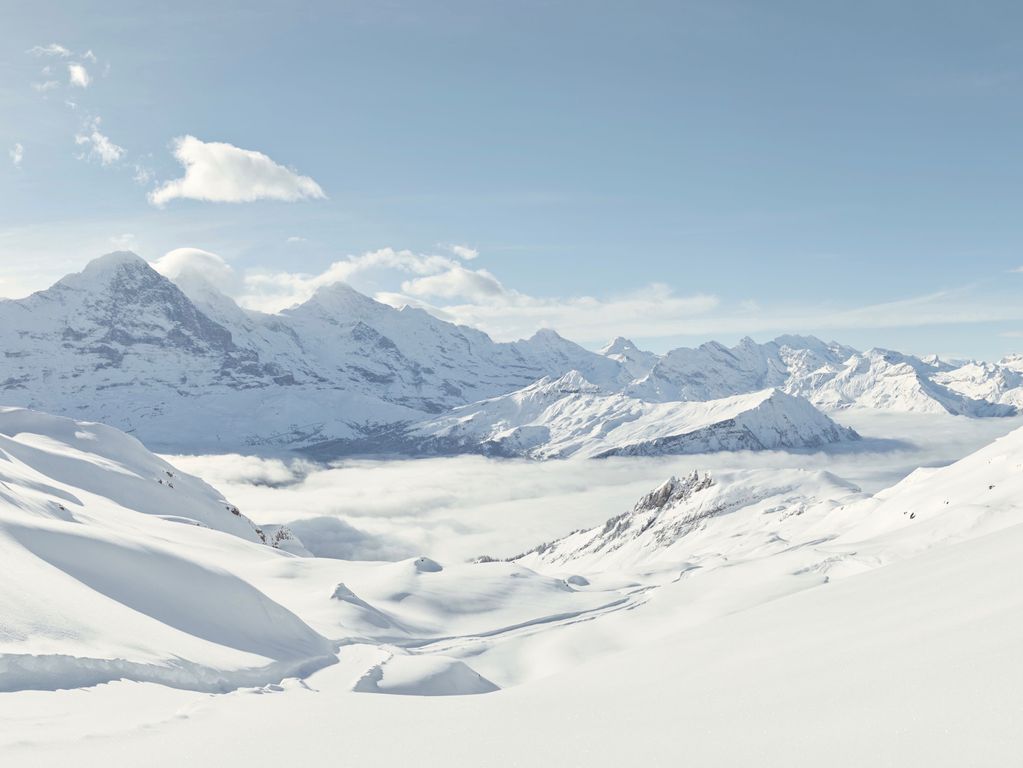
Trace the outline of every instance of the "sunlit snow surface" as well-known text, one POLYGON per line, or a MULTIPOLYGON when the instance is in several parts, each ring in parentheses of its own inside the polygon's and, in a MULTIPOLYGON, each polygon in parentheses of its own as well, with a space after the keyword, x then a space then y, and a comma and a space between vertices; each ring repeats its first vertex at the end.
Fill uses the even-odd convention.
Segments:
POLYGON ((985 445, 1020 422, 842 411, 837 419, 864 434, 863 446, 826 453, 759 453, 533 464, 473 457, 384 463, 348 462, 329 468, 240 457, 171 457, 169 466, 117 431, 16 410, 0 413, 0 537, 5 577, 0 588, 0 690, 0 741, 0 753, 10 765, 273 765, 277 764, 430 765, 1011 765, 1021 746, 1015 720, 1023 700, 1018 646, 1023 637, 1023 597, 1014 587, 1023 571, 1023 431, 985 445), (275 549, 260 538, 278 524, 296 532, 275 549), (547 542, 514 562, 466 562, 471 556, 512 557, 547 542), (916 466, 945 464, 980 449, 954 466, 911 473, 916 466))

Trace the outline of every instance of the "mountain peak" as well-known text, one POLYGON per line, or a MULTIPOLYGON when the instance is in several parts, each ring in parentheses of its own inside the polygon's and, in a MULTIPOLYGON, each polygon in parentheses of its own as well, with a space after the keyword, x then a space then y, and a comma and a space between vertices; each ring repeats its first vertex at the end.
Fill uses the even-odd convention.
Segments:
POLYGON ((305 302, 289 309, 284 312, 291 313, 317 310, 332 316, 362 314, 369 312, 375 313, 388 310, 397 311, 361 293, 345 282, 337 282, 322 286, 305 302))
POLYGON ((618 336, 612 340, 600 350, 600 354, 607 356, 618 354, 623 354, 637 349, 636 345, 630 340, 622 336, 618 336))
POLYGON ((55 286, 84 290, 94 290, 116 282, 121 283, 126 280, 132 284, 153 281, 161 282, 166 280, 138 255, 129 251, 116 251, 104 255, 89 262, 81 272, 68 275, 59 281, 55 286))
POLYGON ((86 265, 81 274, 97 274, 106 273, 126 267, 131 268, 142 268, 151 269, 150 265, 133 251, 114 251, 93 259, 86 265))
POLYGON ((529 341, 542 341, 550 343, 566 341, 563 337, 553 329, 549 328, 541 328, 534 333, 530 338, 529 341))

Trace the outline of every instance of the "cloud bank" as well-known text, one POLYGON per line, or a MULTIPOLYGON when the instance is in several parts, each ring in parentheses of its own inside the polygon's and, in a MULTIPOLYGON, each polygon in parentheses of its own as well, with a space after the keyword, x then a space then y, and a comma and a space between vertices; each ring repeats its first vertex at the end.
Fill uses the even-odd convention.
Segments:
POLYGON ((221 142, 204 142, 194 136, 186 135, 175 140, 173 154, 185 169, 184 177, 165 182, 150 193, 149 200, 153 205, 162 206, 175 199, 188 199, 204 201, 237 203, 264 200, 296 201, 306 199, 321 199, 327 197, 317 182, 275 162, 265 154, 221 142))
POLYGON ((837 418, 865 434, 899 437, 905 446, 895 450, 875 450, 867 440, 858 452, 797 454, 773 451, 669 457, 538 462, 495 460, 475 456, 399 461, 346 461, 332 466, 234 455, 206 457, 169 457, 172 463, 209 481, 258 523, 286 524, 293 528, 309 549, 322 555, 355 559, 397 559, 421 554, 452 563, 483 554, 507 557, 578 528, 596 525, 631 508, 638 498, 670 477, 693 469, 790 468, 831 471, 872 493, 894 483, 917 467, 948 464, 1019 426, 1023 418, 966 420, 943 414, 837 414, 837 418))

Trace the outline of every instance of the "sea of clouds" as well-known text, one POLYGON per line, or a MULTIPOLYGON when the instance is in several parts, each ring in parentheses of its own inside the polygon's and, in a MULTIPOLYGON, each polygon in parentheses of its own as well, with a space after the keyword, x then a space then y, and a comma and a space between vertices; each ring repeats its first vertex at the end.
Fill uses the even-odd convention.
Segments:
POLYGON ((946 465, 1022 425, 1023 419, 976 419, 934 415, 845 412, 835 417, 865 436, 859 444, 829 452, 742 452, 656 458, 625 458, 539 462, 491 459, 475 456, 405 460, 348 460, 322 466, 305 460, 233 455, 166 457, 184 471, 201 476, 257 522, 289 525, 314 555, 349 559, 394 560, 421 555, 454 562, 484 554, 506 558, 579 528, 593 526, 632 507, 637 499, 672 475, 681 475, 693 469, 790 468, 831 471, 871 494, 900 480, 917 467, 946 465))

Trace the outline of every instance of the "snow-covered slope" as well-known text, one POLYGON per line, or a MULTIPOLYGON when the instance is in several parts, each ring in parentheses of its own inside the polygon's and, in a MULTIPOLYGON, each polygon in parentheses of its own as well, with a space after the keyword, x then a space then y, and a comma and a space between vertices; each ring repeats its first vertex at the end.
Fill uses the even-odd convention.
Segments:
POLYGON ((580 572, 589 575, 608 572, 653 573, 662 568, 674 576, 695 569, 708 569, 748 560, 761 560, 806 547, 804 568, 820 557, 814 548, 823 542, 819 534, 822 521, 841 504, 862 496, 856 487, 828 473, 793 470, 724 471, 712 474, 695 470, 681 479, 673 477, 638 501, 631 510, 608 520, 603 526, 571 533, 567 537, 543 544, 513 560, 538 570, 580 572))
POLYGON ((575 371, 556 379, 546 378, 517 392, 464 407, 368 442, 349 446, 350 450, 388 447, 405 453, 431 455, 460 453, 547 458, 669 455, 713 451, 816 448, 831 443, 857 439, 856 432, 838 425, 807 402, 774 389, 706 402, 649 403, 618 393, 609 393, 575 371))
POLYGON ((393 765, 416 743, 426 765, 462 764, 502 741, 495 765, 530 760, 614 764, 640 757, 659 765, 678 758, 679 706, 685 710, 686 748, 703 763, 792 765, 812 753, 815 762, 918 764, 1012 764, 1022 668, 1016 650, 1023 635, 1017 589, 1023 528, 1023 429, 952 465, 918 472, 872 498, 829 473, 795 469, 695 471, 668 481, 606 524, 568 535, 508 562, 446 563, 423 557, 388 563, 296 557, 261 543, 253 526, 213 489, 175 470, 114 429, 7 408, 0 417, 0 688, 14 693, 0 697, 0 752, 17 764, 98 764, 116 754, 122 761, 177 765, 201 743, 204 756, 260 764, 301 757, 315 762, 345 746, 367 764, 393 765), (730 738, 735 722, 768 717, 773 727, 750 731, 758 747, 730 738), (436 731, 455 724, 459 737, 437 745, 436 731), (123 677, 133 681, 58 693, 38 689, 84 688, 123 677), (672 700, 668 715, 645 706, 652 700, 672 700), (856 726, 837 759, 833 743, 856 726), (267 722, 289 737, 265 740, 267 722), (339 714, 349 726, 343 740, 335 735, 339 714), (414 697, 454 695, 441 703, 414 697), (962 747, 964 728, 977 743, 962 747))
POLYGON ((26 410, 4 408, 0 410, 0 559, 3 563, 0 596, 0 689, 77 687, 125 677, 202 690, 220 690, 272 681, 289 674, 304 674, 333 661, 333 644, 227 567, 240 561, 274 559, 287 556, 265 543, 263 533, 209 485, 179 472, 146 450, 137 440, 106 426, 54 417, 26 410))
POLYGON ((828 473, 752 470, 707 473, 695 470, 682 479, 672 478, 639 501, 632 510, 611 518, 602 526, 572 533, 564 538, 544 543, 514 561, 546 573, 628 571, 633 574, 715 567, 752 559, 777 562, 783 571, 792 564, 785 559, 802 550, 802 561, 788 573, 812 572, 834 576, 849 575, 911 557, 927 550, 1023 524, 1023 429, 1019 429, 947 467, 919 469, 894 486, 866 498, 856 488, 828 473))

